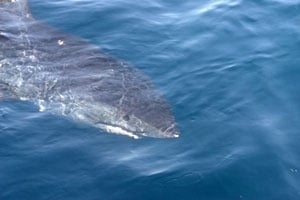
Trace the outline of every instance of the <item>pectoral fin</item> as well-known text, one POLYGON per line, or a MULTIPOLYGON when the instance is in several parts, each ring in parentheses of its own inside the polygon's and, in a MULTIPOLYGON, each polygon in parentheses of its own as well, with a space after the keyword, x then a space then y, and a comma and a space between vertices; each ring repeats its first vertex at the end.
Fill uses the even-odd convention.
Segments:
POLYGON ((13 92, 12 93, 8 85, 2 82, 0 82, 0 100, 4 100, 15 99, 16 97, 13 92))

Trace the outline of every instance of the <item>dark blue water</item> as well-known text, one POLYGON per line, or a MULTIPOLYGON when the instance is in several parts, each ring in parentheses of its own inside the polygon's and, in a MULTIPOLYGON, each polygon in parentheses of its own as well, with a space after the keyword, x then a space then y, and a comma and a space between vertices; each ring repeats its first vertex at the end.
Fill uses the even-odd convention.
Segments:
POLYGON ((163 92, 173 106, 181 134, 179 139, 157 139, 145 138, 138 140, 102 132, 87 125, 79 124, 67 118, 39 112, 37 107, 30 103, 15 101, 0 102, 0 199, 7 200, 34 199, 107 200, 169 200, 233 200, 237 199, 254 200, 296 200, 300 198, 300 0, 205 0, 201 1, 157 0, 54 0, 50 1, 30 0, 30 6, 35 17, 67 32, 87 39, 109 53, 135 66, 151 77, 159 90, 163 92))

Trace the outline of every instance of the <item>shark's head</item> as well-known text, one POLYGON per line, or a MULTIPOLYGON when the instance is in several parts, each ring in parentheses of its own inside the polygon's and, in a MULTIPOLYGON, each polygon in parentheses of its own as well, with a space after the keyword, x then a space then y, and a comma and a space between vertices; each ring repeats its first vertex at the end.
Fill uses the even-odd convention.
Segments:
POLYGON ((170 106, 161 96, 151 96, 151 98, 145 97, 134 98, 132 97, 125 97, 117 104, 109 104, 98 101, 90 102, 82 102, 81 105, 77 104, 78 107, 74 110, 72 114, 74 118, 84 121, 93 125, 96 127, 111 133, 126 135, 135 138, 135 139, 143 137, 164 138, 178 138, 180 133, 176 125, 175 119, 170 106))
POLYGON ((123 105, 120 110, 118 110, 119 115, 117 120, 114 125, 124 130, 132 133, 138 137, 144 136, 158 138, 175 138, 179 137, 179 131, 176 125, 175 119, 173 114, 171 108, 167 102, 160 98, 155 98, 148 100, 144 98, 139 100, 143 102, 136 102, 136 105, 132 105, 131 107, 126 107, 126 102, 124 107, 123 105))
POLYGON ((121 99, 118 103, 114 105, 117 110, 118 114, 118 119, 115 124, 115 126, 120 127, 140 137, 144 136, 158 138, 175 138, 179 137, 179 131, 176 125, 175 118, 170 105, 163 96, 156 91, 153 87, 152 84, 146 81, 142 81, 140 82, 136 82, 134 86, 127 86, 127 93, 122 95, 121 99))
POLYGON ((163 138, 179 138, 180 132, 176 124, 175 118, 171 107, 165 97, 157 91, 151 81, 137 70, 131 67, 124 66, 116 62, 115 65, 120 65, 120 67, 112 70, 108 68, 106 71, 102 69, 98 73, 101 78, 97 79, 94 74, 94 79, 92 82, 90 77, 84 82, 81 95, 84 100, 80 105, 77 103, 79 111, 74 112, 73 116, 94 125, 99 128, 112 133, 126 135, 136 138, 144 137, 163 138))
POLYGON ((136 139, 142 137, 165 138, 178 138, 180 133, 176 125, 175 119, 172 112, 171 108, 167 102, 159 100, 153 100, 147 102, 143 102, 143 105, 130 106, 129 108, 123 101, 123 105, 119 107, 101 106, 101 111, 94 115, 98 120, 95 124, 95 126, 105 130, 105 131, 117 134, 126 135, 132 137, 136 139))

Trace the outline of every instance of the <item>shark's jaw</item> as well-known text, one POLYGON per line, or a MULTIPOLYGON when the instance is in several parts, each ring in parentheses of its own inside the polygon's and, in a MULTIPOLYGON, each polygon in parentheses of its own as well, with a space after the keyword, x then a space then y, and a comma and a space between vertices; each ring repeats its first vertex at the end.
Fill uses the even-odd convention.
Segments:
POLYGON ((106 125, 105 125, 103 129, 108 132, 111 133, 119 134, 121 135, 125 135, 133 138, 134 139, 138 139, 141 137, 131 132, 121 128, 121 127, 106 125))
POLYGON ((142 137, 138 135, 137 134, 123 128, 123 127, 112 125, 100 123, 99 122, 96 126, 96 127, 101 129, 109 133, 113 133, 115 134, 128 136, 134 139, 139 139, 142 137))

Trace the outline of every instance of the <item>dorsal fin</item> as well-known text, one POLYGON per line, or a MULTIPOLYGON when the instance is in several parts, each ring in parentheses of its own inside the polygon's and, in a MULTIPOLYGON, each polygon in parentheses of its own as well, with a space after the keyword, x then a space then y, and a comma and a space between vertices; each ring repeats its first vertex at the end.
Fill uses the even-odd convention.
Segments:
POLYGON ((6 4, 17 12, 21 15, 26 16, 31 16, 31 14, 28 3, 28 0, 0 0, 0 6, 3 2, 3 4, 6 4))

